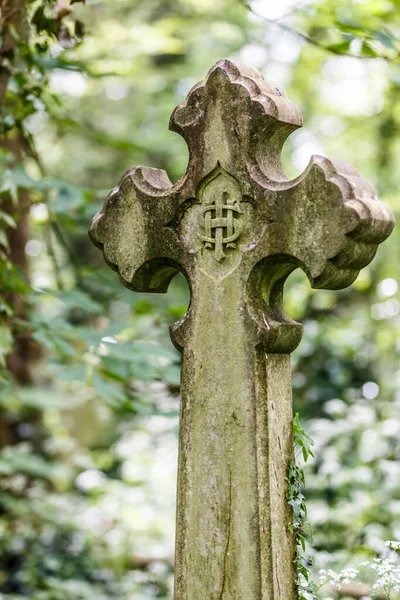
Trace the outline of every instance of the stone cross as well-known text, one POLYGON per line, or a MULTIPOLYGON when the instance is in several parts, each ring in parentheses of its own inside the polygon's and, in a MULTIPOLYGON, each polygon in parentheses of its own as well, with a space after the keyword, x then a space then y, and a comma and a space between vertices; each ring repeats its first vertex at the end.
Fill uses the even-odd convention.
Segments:
POLYGON ((137 292, 166 292, 171 279, 180 271, 190 284, 191 302, 185 317, 171 327, 172 341, 182 353, 182 399, 180 425, 175 573, 175 600, 292 600, 296 599, 295 540, 288 526, 292 516, 287 501, 287 472, 293 452, 290 354, 300 342, 303 327, 286 316, 283 306, 283 284, 290 273, 299 266, 306 273, 313 288, 341 289, 351 284, 393 228, 393 214, 377 199, 373 188, 347 163, 314 155, 304 173, 289 181, 282 171, 280 157, 282 147, 289 134, 302 125, 302 113, 257 71, 228 60, 219 60, 172 114, 170 128, 185 138, 190 152, 186 174, 174 185, 163 170, 137 166, 126 173, 94 219, 89 233, 94 244, 103 250, 106 262, 118 273, 124 285, 137 292))

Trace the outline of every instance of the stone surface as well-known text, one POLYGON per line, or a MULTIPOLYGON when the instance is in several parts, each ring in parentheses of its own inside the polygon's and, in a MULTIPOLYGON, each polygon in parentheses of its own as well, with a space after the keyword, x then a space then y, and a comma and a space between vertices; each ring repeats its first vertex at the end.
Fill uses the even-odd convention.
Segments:
POLYGON ((280 153, 287 136, 303 124, 300 111, 255 70, 223 59, 214 65, 204 81, 195 86, 171 117, 170 128, 184 137, 189 148, 189 162, 185 176, 173 185, 164 171, 139 166, 127 172, 105 202, 104 209, 94 218, 89 235, 126 286, 135 291, 164 292, 177 271, 184 273, 191 288, 191 304, 184 318, 171 328, 172 341, 183 352, 176 548, 175 600, 295 600, 295 542, 287 527, 291 517, 286 498, 286 476, 292 453, 292 423, 290 353, 301 340, 302 326, 285 315, 282 302, 284 281, 297 266, 303 269, 313 287, 339 289, 353 283, 360 269, 371 261, 379 245, 393 229, 393 214, 377 199, 373 189, 349 164, 315 155, 304 173, 292 181, 287 180, 281 168, 280 153))

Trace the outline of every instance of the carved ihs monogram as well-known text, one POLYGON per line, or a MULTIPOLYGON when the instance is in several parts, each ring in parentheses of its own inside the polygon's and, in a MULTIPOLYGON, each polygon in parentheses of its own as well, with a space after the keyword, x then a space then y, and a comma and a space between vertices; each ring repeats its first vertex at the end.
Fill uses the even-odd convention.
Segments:
POLYGON ((204 233, 198 234, 206 249, 214 250, 214 258, 220 263, 226 256, 224 249, 236 249, 236 243, 242 231, 242 224, 239 218, 243 211, 240 206, 241 194, 240 188, 235 179, 219 167, 211 175, 201 188, 200 194, 203 207, 202 212, 202 225, 204 233))

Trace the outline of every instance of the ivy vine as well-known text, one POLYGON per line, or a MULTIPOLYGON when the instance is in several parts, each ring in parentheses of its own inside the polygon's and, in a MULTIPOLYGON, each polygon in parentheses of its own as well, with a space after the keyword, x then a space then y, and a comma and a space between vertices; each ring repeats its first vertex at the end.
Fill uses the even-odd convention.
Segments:
POLYGON ((296 582, 299 590, 299 600, 312 600, 316 599, 316 586, 311 577, 310 570, 312 563, 305 553, 307 540, 312 540, 312 533, 311 526, 307 518, 307 508, 303 490, 305 486, 305 477, 303 468, 299 465, 296 459, 297 455, 301 452, 305 464, 310 457, 314 456, 312 449, 314 442, 310 436, 301 426, 298 413, 296 413, 293 423, 293 432, 295 452, 295 458, 290 461, 288 475, 288 488, 287 497, 289 505, 292 507, 293 513, 292 519, 289 525, 289 530, 295 534, 297 547, 296 552, 297 580, 296 582))

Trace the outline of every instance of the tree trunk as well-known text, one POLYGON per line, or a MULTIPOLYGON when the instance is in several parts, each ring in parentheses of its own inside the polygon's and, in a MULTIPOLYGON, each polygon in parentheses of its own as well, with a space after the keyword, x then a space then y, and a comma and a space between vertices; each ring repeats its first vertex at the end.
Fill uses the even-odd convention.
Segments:
MULTIPOLYGON (((7 89, 11 74, 8 65, 13 63, 16 59, 20 40, 26 38, 28 34, 28 26, 24 0, 0 0, 0 32, 3 42, 0 52, 0 114, 2 114, 7 100, 7 89)), ((24 190, 20 190, 16 204, 10 197, 4 196, 0 201, 0 209, 13 216, 17 224, 15 229, 8 227, 6 233, 9 246, 9 258, 12 264, 17 267, 23 279, 28 280, 29 267, 25 251, 26 244, 29 239, 28 214, 30 203, 29 194, 24 190)), ((7 367, 15 382, 21 385, 28 385, 32 383, 32 375, 31 370, 32 360, 40 355, 40 349, 28 333, 14 332, 14 346, 6 361, 7 367)), ((0 142, 0 147, 7 149, 13 157, 13 166, 21 164, 24 158, 25 141, 19 131, 13 131, 9 138, 1 137, 0 142)), ((18 437, 15 432, 15 428, 9 423, 5 411, 0 410, 0 447, 16 442, 18 437)), ((6 300, 13 308, 15 316, 24 319, 26 315, 25 297, 16 291, 8 294, 6 300)))

